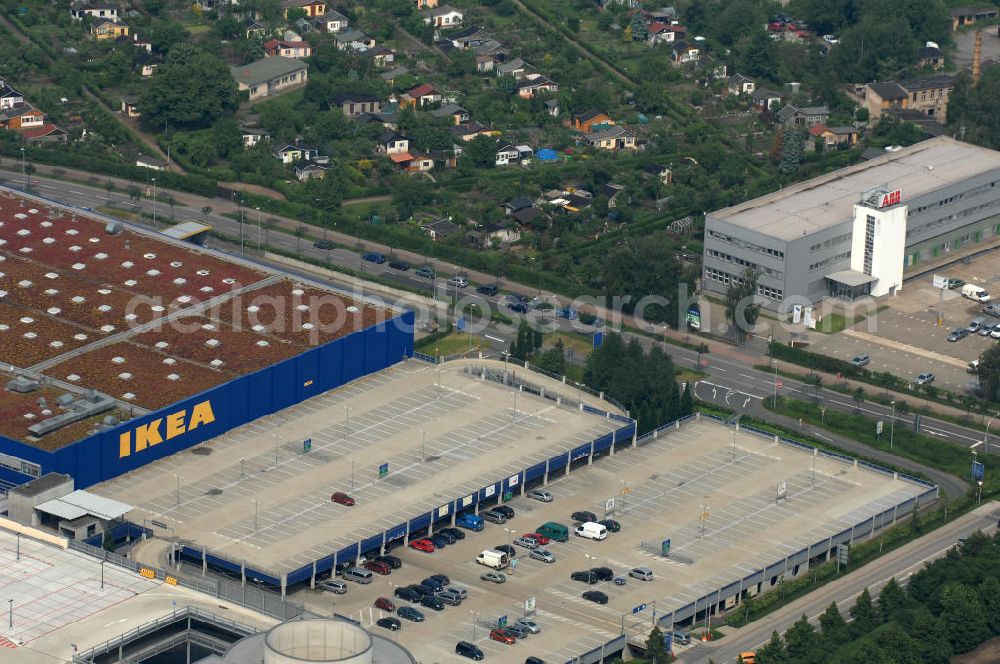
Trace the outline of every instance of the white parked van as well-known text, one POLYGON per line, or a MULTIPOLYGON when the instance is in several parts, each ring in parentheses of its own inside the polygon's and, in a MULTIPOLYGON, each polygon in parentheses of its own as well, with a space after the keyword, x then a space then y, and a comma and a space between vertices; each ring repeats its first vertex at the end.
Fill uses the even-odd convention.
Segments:
POLYGON ((509 557, 507 553, 497 550, 492 549, 481 552, 477 557, 475 562, 496 570, 500 570, 506 568, 509 563, 509 557))
POLYGON ((595 522, 587 522, 577 526, 574 531, 576 535, 582 537, 594 540, 604 540, 607 536, 607 529, 605 526, 595 522))
POLYGON ((962 295, 969 299, 979 302, 990 302, 990 295, 984 288, 971 284, 965 284, 962 288, 962 295))

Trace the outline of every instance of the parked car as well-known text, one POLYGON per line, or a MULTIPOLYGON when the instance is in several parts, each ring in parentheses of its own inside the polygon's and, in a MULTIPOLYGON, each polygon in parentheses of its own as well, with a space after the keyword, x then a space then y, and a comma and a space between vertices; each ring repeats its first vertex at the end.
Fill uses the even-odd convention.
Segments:
POLYGON ((389 565, 391 569, 399 569, 402 565, 401 559, 395 556, 391 555, 381 555, 374 558, 375 561, 379 562, 383 562, 389 565))
POLYGON ((543 489, 535 489, 528 492, 527 495, 528 498, 536 500, 543 502, 552 502, 554 498, 552 494, 548 491, 543 489))
POLYGON ((599 580, 596 574, 589 570, 571 572, 571 580, 576 581, 580 581, 589 584, 596 584, 599 580))
POLYGON ((401 629, 401 621, 397 618, 389 616, 381 618, 376 621, 376 625, 394 631, 401 629))
POLYGON ((388 598, 384 597, 378 597, 374 602, 374 607, 383 610, 390 612, 394 612, 396 608, 395 604, 388 598))
POLYGON ((415 271, 416 276, 430 279, 434 279, 436 276, 436 272, 434 268, 430 266, 423 266, 415 271))
POLYGON ((432 576, 425 578, 422 582, 421 580, 421 585, 425 586, 431 589, 432 593, 443 589, 444 585, 437 579, 432 576))
POLYGON ((966 283, 964 280, 956 278, 952 278, 947 280, 947 289, 955 289, 963 287, 966 283))
POLYGON ((468 286, 469 282, 467 278, 459 275, 455 275, 448 280, 448 285, 457 288, 464 288, 468 286))
POLYGON ((590 591, 586 591, 582 594, 582 598, 589 601, 599 604, 608 604, 608 596, 600 591, 592 590, 590 591))
POLYGON ((383 264, 386 260, 384 255, 380 253, 374 252, 368 252, 363 255, 363 260, 369 262, 379 264, 383 264))
POLYGON ((572 513, 571 517, 572 521, 584 523, 589 522, 597 522, 597 516, 593 512, 585 511, 577 511, 572 513))
POLYGON ((457 528, 451 527, 445 527, 437 532, 446 533, 452 536, 457 540, 461 540, 465 538, 465 533, 461 530, 457 528))
POLYGON ((616 576, 613 580, 613 584, 617 586, 623 586, 627 584, 627 578, 620 576, 616 576))
POLYGON ((463 641, 456 642, 455 650, 456 654, 478 661, 483 660, 485 656, 482 650, 477 646, 469 642, 463 641))
POLYGON ((616 533, 620 531, 621 527, 620 523, 616 520, 612 519, 601 519, 597 523, 606 527, 609 532, 616 533))
POLYGON ((867 353, 863 353, 855 356, 850 361, 852 365, 859 367, 865 366, 870 363, 870 357, 867 353))
POLYGON ((444 602, 439 598, 433 595, 425 595, 420 601, 420 605, 436 611, 443 611, 445 607, 444 602))
POLYGON ((497 512, 502 514, 509 520, 514 518, 515 514, 515 510, 508 505, 498 505, 494 507, 493 506, 492 511, 497 512))
POLYGON ((518 546, 531 550, 538 548, 539 544, 535 539, 521 536, 513 540, 513 543, 518 546))
POLYGON ((334 492, 331 497, 331 501, 335 503, 347 506, 355 506, 355 499, 347 494, 343 492, 334 492))
POLYGON ((497 285, 493 284, 486 284, 478 287, 476 290, 479 293, 488 296, 495 296, 498 291, 497 285))
POLYGON ((691 641, 690 635, 684 631, 678 630, 674 630, 672 634, 673 636, 673 642, 682 645, 690 645, 691 641))
POLYGON ((328 580, 322 582, 319 584, 321 589, 338 594, 345 594, 348 590, 348 586, 345 582, 336 580, 328 580))
POLYGON ((539 624, 534 621, 522 618, 518 620, 514 623, 523 627, 527 629, 529 633, 534 634, 541 633, 541 628, 539 624))
POLYGON ((363 563, 364 568, 381 575, 388 575, 391 573, 392 569, 387 563, 373 560, 363 563))
POLYGON ((414 549, 425 552, 433 552, 435 549, 435 545, 429 540, 425 538, 421 538, 410 542, 409 546, 414 549))
POLYGON ((653 572, 650 568, 644 567, 637 567, 630 570, 629 575, 637 579, 644 581, 651 581, 654 577, 653 572))
POLYGON ((538 657, 534 656, 530 656, 525 659, 524 664, 545 664, 544 660, 538 657))
POLYGON ((515 622, 505 626, 505 631, 512 636, 521 639, 525 638, 531 634, 529 630, 515 622))
POLYGON ((422 596, 420 592, 408 587, 399 587, 394 590, 394 596, 400 599, 412 602, 419 602, 422 596))
POLYGON ((439 574, 434 574, 427 578, 434 580, 443 587, 447 586, 451 584, 451 580, 447 575, 438 573, 439 574))
POLYGON ((401 271, 406 271, 410 269, 410 263, 406 261, 398 260, 394 260, 389 262, 389 267, 401 271))
POLYGON ((489 571, 491 572, 486 572, 481 575, 481 580, 487 581, 499 584, 506 582, 506 576, 503 572, 493 571, 489 571))
POLYGON ((451 589, 445 589, 438 594, 437 597, 446 604, 453 606, 459 605, 464 599, 459 592, 451 589))
POLYGON ((413 622, 422 622, 425 620, 425 616, 418 610, 409 606, 402 606, 397 611, 397 615, 401 618, 409 620, 413 622))
POLYGON ((918 375, 914 381, 915 384, 919 385, 923 385, 931 383, 935 380, 935 375, 930 372, 926 372, 918 375))
POLYGON ((449 544, 448 538, 439 534, 435 534, 428 538, 433 545, 437 548, 443 548, 449 544))
POLYGON ((597 576, 600 581, 610 581, 615 577, 614 573, 612 569, 608 567, 598 566, 600 567, 593 567, 590 571, 597 576))
POLYGON ((513 303, 509 303, 506 305, 508 309, 516 313, 527 313, 528 309, 526 305, 520 302, 515 304, 513 303))
POLYGON ((947 341, 952 342, 956 342, 966 337, 970 334, 970 330, 967 328, 958 328, 951 331, 947 338, 947 341))
POLYGON ((554 563, 556 559, 552 553, 545 549, 538 548, 531 551, 529 555, 529 558, 541 561, 545 563, 554 563))
POLYGON ((320 240, 315 242, 314 242, 313 246, 318 249, 325 250, 331 250, 335 248, 335 243, 329 240, 320 240))
POLYGON ((492 629, 489 634, 489 639, 510 645, 516 643, 516 637, 507 633, 505 630, 499 629, 492 629))
POLYGON ((452 533, 442 530, 438 530, 433 536, 443 538, 447 545, 453 544, 458 540, 452 533))
POLYGON ((535 540, 539 545, 543 546, 549 544, 550 538, 542 534, 538 533, 526 533, 521 537, 529 538, 535 540))
POLYGON ((502 524, 506 523, 506 516, 499 512, 492 510, 487 511, 483 512, 479 515, 485 520, 495 524, 502 524))
POLYGON ((494 547, 493 548, 498 551, 505 553, 511 558, 515 558, 518 552, 511 546, 506 544, 502 544, 494 547))

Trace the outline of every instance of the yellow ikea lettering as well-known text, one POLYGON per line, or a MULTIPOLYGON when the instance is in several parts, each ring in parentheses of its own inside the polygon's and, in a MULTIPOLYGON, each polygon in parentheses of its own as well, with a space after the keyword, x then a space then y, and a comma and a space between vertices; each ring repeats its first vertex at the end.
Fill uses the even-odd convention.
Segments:
POLYGON ((189 418, 186 410, 181 410, 162 418, 158 418, 146 424, 137 426, 134 430, 134 448, 132 431, 121 433, 119 437, 119 458, 127 457, 133 452, 138 452, 167 440, 180 436, 197 428, 215 422, 215 416, 210 401, 206 400, 193 406, 189 418), (161 432, 161 426, 165 420, 165 430, 161 432))

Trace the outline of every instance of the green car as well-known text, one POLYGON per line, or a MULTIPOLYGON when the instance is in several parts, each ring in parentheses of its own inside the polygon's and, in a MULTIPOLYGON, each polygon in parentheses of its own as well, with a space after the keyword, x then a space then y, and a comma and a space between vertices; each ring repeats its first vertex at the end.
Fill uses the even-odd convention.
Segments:
POLYGON ((948 280, 947 285, 947 289, 956 289, 960 288, 967 283, 963 280, 954 278, 948 280))

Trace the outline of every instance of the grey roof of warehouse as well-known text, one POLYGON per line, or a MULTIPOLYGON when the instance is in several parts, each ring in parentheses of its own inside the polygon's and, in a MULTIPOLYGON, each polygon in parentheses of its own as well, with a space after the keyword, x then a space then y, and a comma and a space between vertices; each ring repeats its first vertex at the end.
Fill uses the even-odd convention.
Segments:
POLYGON ((276 57, 272 58, 266 58, 241 66, 230 66, 231 74, 238 82, 248 86, 254 86, 303 69, 308 69, 308 65, 300 60, 292 58, 276 57))
POLYGON ((787 241, 848 221, 853 217, 853 207, 863 192, 883 184, 891 188, 902 188, 904 199, 913 198, 992 170, 1000 170, 1000 152, 961 142, 949 137, 940 136, 785 188, 746 202, 710 213, 709 217, 787 241))

